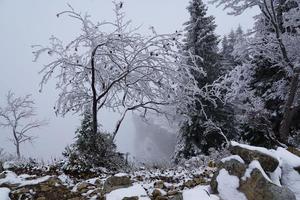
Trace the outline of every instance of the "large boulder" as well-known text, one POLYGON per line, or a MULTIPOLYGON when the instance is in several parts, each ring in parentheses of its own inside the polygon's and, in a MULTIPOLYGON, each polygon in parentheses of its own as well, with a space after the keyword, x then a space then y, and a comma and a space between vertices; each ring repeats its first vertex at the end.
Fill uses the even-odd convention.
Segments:
POLYGON ((296 200, 296 197, 292 189, 280 185, 280 176, 282 181, 284 177, 281 177, 281 170, 275 170, 279 164, 278 160, 270 155, 266 152, 258 150, 254 147, 251 149, 245 148, 238 146, 232 146, 231 152, 236 154, 223 159, 221 161, 218 165, 218 170, 214 175, 210 183, 212 191, 219 194, 224 200, 231 199, 226 196, 229 193, 234 193, 241 196, 242 199, 255 200, 296 200), (266 169, 270 171, 274 170, 274 173, 269 173, 270 177, 266 174, 266 169), (264 168, 262 165, 259 161, 264 162, 264 168), (235 189, 231 191, 227 191, 233 188, 235 189))
POLYGON ((215 173, 211 180, 210 184, 211 188, 214 193, 218 193, 218 189, 217 191, 218 185, 217 178, 221 169, 226 169, 230 175, 236 176, 240 178, 245 174, 247 166, 242 162, 236 159, 226 159, 218 164, 219 166, 217 173, 216 171, 215 173))
POLYGON ((264 170, 268 172, 274 172, 278 166, 279 164, 279 162, 276 158, 269 155, 261 151, 255 150, 251 150, 247 148, 242 147, 238 145, 232 145, 230 148, 230 152, 234 155, 238 155, 248 164, 252 162, 254 160, 258 160, 264 170))
POLYGON ((108 178, 107 179, 104 183, 103 189, 105 193, 108 193, 114 190, 122 188, 126 188, 132 186, 132 182, 129 176, 112 176, 108 178))
POLYGON ((296 200, 296 198, 293 192, 289 189, 285 187, 281 187, 274 184, 267 180, 259 169, 254 169, 251 173, 250 177, 246 178, 246 180, 241 180, 239 190, 244 193, 248 200, 296 200))

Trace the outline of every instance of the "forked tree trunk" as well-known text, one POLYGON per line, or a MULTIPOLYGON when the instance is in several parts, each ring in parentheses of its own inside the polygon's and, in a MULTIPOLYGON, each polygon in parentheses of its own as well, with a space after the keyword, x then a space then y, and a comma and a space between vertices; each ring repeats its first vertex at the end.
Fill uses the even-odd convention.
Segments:
POLYGON ((104 45, 106 43, 101 43, 103 44, 99 44, 93 49, 91 57, 91 72, 92 76, 91 85, 93 98, 92 99, 92 115, 93 123, 92 121, 93 129, 93 134, 96 135, 97 133, 98 124, 97 121, 97 116, 98 110, 97 106, 98 102, 97 97, 96 85, 95 78, 96 80, 95 69, 95 56, 98 48, 104 45))
POLYGON ((287 100, 284 109, 283 118, 281 122, 280 127, 279 133, 280 139, 283 143, 287 144, 290 131, 291 122, 293 117, 294 111, 293 113, 294 108, 293 106, 297 91, 298 87, 299 75, 300 73, 296 71, 292 78, 290 87, 287 100))
POLYGON ((16 127, 18 125, 15 124, 13 128, 13 134, 14 138, 15 142, 14 140, 15 143, 14 143, 16 147, 16 151, 17 157, 19 160, 21 156, 20 151, 20 143, 17 136, 16 127))

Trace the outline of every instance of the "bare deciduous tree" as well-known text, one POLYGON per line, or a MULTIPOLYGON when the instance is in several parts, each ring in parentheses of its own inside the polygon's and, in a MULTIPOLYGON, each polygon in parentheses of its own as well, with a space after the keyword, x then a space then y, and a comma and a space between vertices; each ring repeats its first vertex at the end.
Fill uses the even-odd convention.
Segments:
POLYGON ((115 137, 124 118, 129 111, 140 111, 145 116, 149 111, 167 115, 166 111, 161 108, 167 106, 174 106, 183 113, 185 108, 193 102, 196 95, 202 95, 207 101, 210 97, 205 90, 199 89, 191 71, 196 71, 204 75, 203 70, 186 64, 188 53, 179 52, 182 48, 180 31, 172 34, 157 34, 152 26, 152 35, 146 37, 138 33, 136 28, 132 28, 130 21, 125 21, 124 13, 122 13, 120 4, 115 3, 115 8, 116 20, 112 22, 95 23, 91 21, 88 15, 83 16, 72 8, 57 15, 67 14, 81 23, 82 27, 80 35, 66 45, 56 37, 52 37, 50 45, 47 47, 36 46, 37 50, 34 53, 37 59, 41 53, 47 53, 53 58, 53 62, 46 65, 41 72, 43 75, 41 87, 54 75, 58 78, 57 87, 61 92, 55 107, 56 113, 64 115, 70 111, 77 112, 82 112, 87 106, 92 107, 93 123, 93 133, 97 134, 97 114, 99 110, 109 109, 120 113, 120 118, 116 123, 113 133, 113 138, 115 137))
POLYGON ((38 128, 46 124, 46 121, 33 120, 32 118, 36 116, 35 110, 33 106, 34 106, 35 102, 31 99, 31 95, 27 95, 23 97, 15 97, 15 94, 13 92, 9 91, 6 97, 6 106, 0 108, 0 126, 12 129, 12 136, 13 136, 10 140, 12 141, 16 148, 17 157, 19 158, 21 157, 20 148, 20 144, 27 142, 31 142, 36 138, 28 133, 33 129, 38 128))

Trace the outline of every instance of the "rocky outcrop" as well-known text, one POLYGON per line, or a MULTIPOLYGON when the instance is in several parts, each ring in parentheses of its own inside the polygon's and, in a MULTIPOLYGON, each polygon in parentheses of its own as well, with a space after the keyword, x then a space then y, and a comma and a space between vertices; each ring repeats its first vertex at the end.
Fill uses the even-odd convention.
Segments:
POLYGON ((103 189, 105 193, 108 193, 114 190, 122 188, 126 188, 132 186, 132 184, 131 180, 129 176, 112 176, 108 178, 107 179, 104 184, 103 189))
POLYGON ((258 169, 253 169, 249 178, 248 178, 244 181, 240 181, 240 185, 239 190, 244 193, 248 200, 296 200, 296 198, 293 192, 287 188, 282 186, 282 187, 278 186, 273 183, 269 182, 263 175, 261 171, 258 169))
POLYGON ((230 147, 230 151, 232 155, 238 155, 248 164, 252 162, 254 160, 258 160, 264 170, 268 172, 273 172, 278 167, 279 163, 279 161, 275 158, 260 151, 247 149, 240 146, 235 145, 230 147))
MULTIPOLYGON (((230 150, 233 155, 223 159, 223 161, 218 164, 218 170, 214 175, 210 183, 212 191, 215 193, 219 193, 218 177, 220 176, 219 172, 223 169, 227 171, 230 176, 235 176, 239 183, 237 188, 235 184, 233 187, 236 187, 237 193, 242 192, 248 200, 296 200, 296 197, 292 190, 287 187, 280 185, 280 179, 284 178, 282 175, 281 170, 275 170, 279 167, 279 162, 276 157, 269 154, 267 149, 252 147, 252 148, 244 146, 235 145, 230 148, 230 150)), ((232 184, 229 180, 227 184, 232 184)))

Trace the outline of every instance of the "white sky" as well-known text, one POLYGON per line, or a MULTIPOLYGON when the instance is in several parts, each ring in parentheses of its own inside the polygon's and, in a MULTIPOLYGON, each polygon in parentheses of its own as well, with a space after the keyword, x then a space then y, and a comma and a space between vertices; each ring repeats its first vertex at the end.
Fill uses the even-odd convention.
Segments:
MULTIPOLYGON (((38 71, 48 61, 44 59, 36 63, 32 62, 33 58, 31 45, 36 44, 42 44, 46 45, 50 36, 55 35, 66 41, 70 40, 75 36, 78 29, 75 22, 66 17, 57 18, 55 14, 67 8, 67 3, 71 4, 75 9, 83 13, 87 12, 92 15, 93 19, 98 21, 107 20, 112 20, 113 16, 113 5, 110 0, 0 0, 0 94, 0 105, 3 105, 5 95, 10 89, 18 95, 32 94, 36 102, 37 111, 40 118, 45 118, 49 120, 49 125, 33 132, 40 137, 33 144, 28 144, 21 147, 21 151, 25 156, 29 156, 48 159, 60 156, 65 146, 71 143, 74 136, 74 131, 80 124, 78 118, 71 114, 63 118, 55 116, 52 109, 55 102, 57 93, 54 88, 54 80, 45 88, 43 93, 38 93, 39 86, 38 85, 42 77, 38 75, 38 71)), ((142 32, 146 32, 150 26, 154 26, 157 32, 172 32, 182 28, 182 24, 187 21, 189 16, 186 8, 188 4, 188 0, 124 0, 124 5, 127 18, 132 20, 135 25, 143 25, 142 32)), ((227 34, 232 28, 236 28, 240 23, 244 29, 251 28, 253 23, 252 17, 256 12, 254 10, 237 17, 229 16, 220 8, 209 6, 208 13, 216 17, 217 31, 219 35, 227 34)), ((134 127, 129 116, 119 131, 117 139, 119 149, 124 152, 133 152, 133 147, 134 127)), ((9 152, 14 153, 14 148, 7 138, 11 136, 9 130, 0 128, 0 146, 9 152)), ((106 112, 99 115, 105 129, 111 130, 113 124, 117 118, 114 114, 106 112)))

